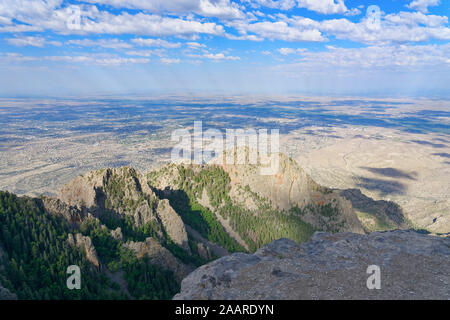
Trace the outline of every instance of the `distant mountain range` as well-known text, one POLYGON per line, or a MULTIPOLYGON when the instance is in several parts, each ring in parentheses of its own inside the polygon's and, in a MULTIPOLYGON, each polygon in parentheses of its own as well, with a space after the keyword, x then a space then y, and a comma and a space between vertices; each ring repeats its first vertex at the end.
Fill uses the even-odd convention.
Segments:
POLYGON ((171 299, 180 289, 180 282, 194 269, 206 263, 234 252, 253 252, 277 239, 286 238, 302 243, 310 239, 315 231, 365 233, 377 230, 403 229, 411 227, 399 206, 390 201, 376 201, 363 195, 358 189, 334 190, 317 184, 292 159, 280 154, 280 165, 277 175, 259 175, 259 165, 221 165, 214 162, 203 165, 171 163, 144 175, 129 167, 93 171, 78 177, 63 186, 56 198, 43 197, 39 198, 19 197, 7 192, 0 192, 0 295, 4 298, 37 299, 171 299), (66 288, 66 267, 77 264, 82 270, 82 290, 70 290, 66 288))

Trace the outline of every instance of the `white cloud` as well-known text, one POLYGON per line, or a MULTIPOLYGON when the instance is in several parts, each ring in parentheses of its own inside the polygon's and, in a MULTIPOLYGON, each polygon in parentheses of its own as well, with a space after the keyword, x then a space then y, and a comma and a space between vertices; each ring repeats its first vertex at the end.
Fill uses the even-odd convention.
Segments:
POLYGON ((355 94, 366 94, 370 92, 386 95, 421 95, 425 92, 446 91, 445 83, 448 83, 450 71, 450 44, 444 45, 377 45, 364 48, 341 48, 329 46, 327 50, 318 52, 312 51, 301 52, 290 58, 288 62, 282 62, 268 68, 268 73, 271 77, 284 79, 295 89, 306 87, 326 95, 334 92, 355 94))
POLYGON ((132 56, 136 56, 149 57, 153 55, 156 56, 161 57, 165 54, 165 50, 163 49, 155 49, 153 50, 133 50, 125 52, 125 54, 132 56))
POLYGON ((211 53, 207 53, 203 55, 206 58, 214 60, 240 60, 240 57, 234 56, 227 56, 222 53, 213 54, 211 53))
POLYGON ((162 63, 167 64, 176 64, 180 63, 180 59, 174 59, 166 58, 162 58, 160 59, 162 63))
POLYGON ((130 40, 134 43, 140 46, 153 47, 173 48, 177 48, 181 47, 181 43, 174 43, 161 39, 157 39, 145 38, 147 39, 141 38, 137 38, 130 40))
POLYGON ((67 41, 67 44, 75 45, 79 46, 90 47, 96 46, 105 48, 118 49, 125 49, 130 48, 133 46, 132 45, 124 41, 117 39, 105 39, 95 40, 87 39, 83 39, 81 40, 71 40, 67 41))
POLYGON ((351 40, 357 42, 372 44, 381 43, 423 42, 431 39, 450 40, 450 29, 445 26, 448 17, 442 16, 425 15, 421 13, 399 12, 400 13, 385 15, 381 21, 379 30, 374 30, 368 27, 367 21, 365 16, 360 22, 356 23, 344 18, 319 21, 301 17, 280 17, 290 28, 300 30, 317 30, 327 35, 331 35, 339 39, 351 40))
POLYGON ((291 27, 287 22, 283 21, 278 21, 274 22, 268 21, 259 22, 250 24, 244 23, 237 23, 233 26, 242 34, 246 36, 248 32, 255 33, 257 36, 272 40, 299 41, 324 41, 325 39, 319 30, 313 28, 291 27))
POLYGON ((145 64, 151 61, 149 59, 139 58, 126 58, 119 57, 115 58, 112 58, 96 59, 91 62, 101 65, 110 66, 116 66, 126 64, 145 64))
MULTIPOLYGON (((212 22, 204 22, 151 14, 140 12, 135 14, 131 14, 127 12, 122 12, 118 14, 98 10, 96 6, 86 5, 82 5, 78 7, 80 11, 80 24, 79 28, 75 28, 70 23, 74 18, 74 10, 68 7, 60 8, 56 5, 61 1, 56 1, 54 6, 43 7, 42 10, 34 12, 32 2, 28 1, 29 6, 27 10, 5 10, 5 6, 1 7, 4 13, 3 17, 14 18, 22 23, 9 24, 0 27, 0 32, 12 32, 41 31, 50 30, 58 33, 67 34, 129 34, 153 36, 159 37, 164 36, 168 36, 191 37, 199 34, 220 35, 224 34, 223 26, 212 22)), ((3 0, 9 4, 10 0, 3 0)), ((18 7, 14 4, 14 8, 18 7)))
POLYGON ((109 56, 101 57, 103 56, 85 55, 81 55, 79 56, 51 56, 43 57, 44 60, 59 62, 81 63, 88 64, 92 64, 104 66, 117 66, 129 64, 145 64, 151 61, 145 58, 126 58, 114 56, 109 56))
POLYGON ((347 7, 345 5, 343 0, 298 0, 298 7, 305 8, 309 10, 318 12, 324 14, 342 14, 348 11, 347 7))
POLYGON ((47 44, 57 46, 61 46, 61 43, 57 41, 47 41, 45 38, 41 37, 27 36, 24 36, 20 37, 10 38, 6 39, 7 42, 12 45, 21 47, 26 46, 43 47, 47 44))
POLYGON ((222 18, 229 19, 241 19, 245 18, 245 14, 239 9, 237 4, 233 3, 228 0, 217 0, 213 1, 207 0, 200 0, 199 4, 199 8, 196 12, 201 15, 205 16, 222 18))
POLYGON ((162 13, 167 12, 185 15, 192 12, 207 17, 215 17, 225 19, 241 19, 245 18, 245 14, 242 12, 237 4, 228 0, 99 0, 82 0, 85 2, 89 2, 95 4, 106 4, 118 8, 122 8, 139 9, 154 13, 162 13))
POLYGON ((117 8, 139 9, 146 10, 150 12, 156 12, 161 13, 165 11, 177 13, 193 11, 196 7, 198 5, 198 1, 186 0, 169 0, 171 1, 163 0, 99 0, 77 0, 80 2, 88 2, 94 4, 102 4, 111 6, 117 8))
POLYGON ((48 0, 44 1, 28 0, 2 0, 0 3, 0 16, 3 17, 5 22, 9 20, 10 24, 12 18, 18 19, 25 18, 42 17, 46 17, 52 14, 55 9, 61 6, 63 0, 48 0))
POLYGON ((354 16, 359 15, 361 14, 361 10, 357 8, 353 8, 349 10, 344 13, 345 16, 354 16))
POLYGON ((25 56, 21 54, 17 53, 0 53, 0 62, 5 62, 8 64, 12 62, 16 62, 14 63, 21 62, 34 61, 38 59, 35 57, 29 56, 25 56))
POLYGON ((154 54, 153 53, 151 50, 137 50, 133 51, 128 51, 124 53, 128 55, 131 56, 136 56, 149 57, 154 54))
POLYGON ((281 48, 277 50, 279 51, 279 53, 283 55, 288 55, 292 54, 296 52, 294 49, 290 48, 281 48))
POLYGON ((185 51, 184 54, 185 56, 196 59, 208 59, 216 61, 233 60, 235 61, 240 60, 240 57, 236 56, 227 55, 226 52, 216 53, 212 53, 202 48, 200 53, 192 53, 188 51, 185 51))
POLYGON ((129 64, 145 64, 151 61, 145 58, 125 58, 116 56, 106 55, 92 55, 88 54, 72 56, 67 55, 61 56, 45 56, 41 57, 31 56, 25 56, 20 54, 14 53, 8 53, 3 55, 0 54, 0 61, 5 60, 8 62, 18 62, 18 63, 30 61, 49 61, 53 62, 76 63, 85 64, 89 65, 112 66, 117 66, 129 64))
POLYGON ((307 52, 307 50, 303 48, 294 49, 292 48, 281 48, 277 50, 279 51, 278 52, 283 55, 289 55, 297 53, 297 54, 305 52, 307 52))
POLYGON ((312 51, 303 49, 297 50, 288 50, 289 53, 298 53, 299 59, 294 65, 310 70, 319 70, 322 68, 345 68, 349 67, 360 68, 388 68, 393 67, 414 68, 420 66, 432 66, 441 65, 450 68, 450 61, 448 57, 450 54, 450 44, 445 45, 428 45, 414 46, 410 45, 388 46, 371 46, 363 48, 344 48, 328 46, 326 51, 312 51))
MULTIPOLYGON (((14 36, 4 40, 13 45, 43 47, 47 45, 62 45, 58 42, 48 40, 48 36, 21 36, 20 32, 49 30, 62 35, 82 34, 86 39, 76 40, 68 40, 64 43, 86 47, 99 47, 115 49, 129 49, 125 54, 134 57, 103 57, 84 55, 54 59, 83 61, 91 63, 102 64, 146 63, 138 57, 157 56, 168 61, 162 63, 174 63, 178 60, 165 57, 165 49, 183 48, 181 53, 196 59, 225 60, 240 60, 238 56, 229 55, 228 52, 212 53, 200 41, 200 35, 211 36, 223 36, 231 40, 257 41, 270 40, 278 40, 294 42, 309 41, 317 42, 338 39, 349 40, 370 45, 371 50, 355 52, 373 57, 377 47, 389 52, 389 48, 403 48, 394 46, 404 43, 423 42, 435 39, 442 40, 450 40, 450 30, 447 16, 426 14, 428 7, 439 4, 439 0, 415 0, 406 5, 415 12, 382 13, 380 30, 373 30, 367 27, 367 17, 361 17, 360 22, 354 22, 344 17, 338 19, 318 20, 281 13, 265 14, 254 9, 246 13, 244 7, 267 7, 279 10, 290 10, 298 7, 324 14, 343 14, 349 16, 362 13, 358 8, 348 9, 343 0, 242 0, 240 5, 237 1, 223 0, 123 0, 78 1, 81 14, 81 30, 70 29, 68 23, 73 13, 61 0, 38 1, 34 0, 0 0, 0 32, 12 32, 14 36), (89 35, 103 34, 118 38, 121 34, 132 35, 133 39, 125 41, 118 39, 89 39, 89 35), (108 11, 102 6, 92 5, 100 3, 110 5, 120 10, 108 11), (163 37, 176 37, 190 40, 184 44, 163 37), (201 17, 218 17, 222 22, 201 17), (123 10, 119 8, 139 9, 139 12, 123 10), (155 47, 154 50, 139 50, 147 47, 155 47), (225 26, 229 29, 229 33, 225 32, 225 26)), ((282 55, 301 54, 304 61, 314 55, 299 49, 290 48, 286 43, 285 48, 278 49, 278 53, 282 55)), ((344 53, 350 53, 330 47, 329 51, 340 61, 347 63, 344 53)), ((400 56, 413 65, 418 58, 409 58, 405 55, 400 56)))
POLYGON ((428 11, 428 7, 431 6, 435 6, 439 5, 440 1, 441 0, 415 0, 405 6, 411 9, 415 10, 425 13, 429 12, 428 11))
POLYGON ((356 8, 350 10, 345 6, 344 0, 244 0, 249 3, 254 7, 258 7, 260 6, 287 11, 293 9, 294 7, 305 8, 305 9, 323 14, 341 14, 354 15, 362 13, 356 8))
POLYGON ((263 12, 259 11, 253 11, 253 13, 255 16, 264 17, 265 17, 265 14, 263 12))
MULTIPOLYGON (((358 23, 345 19, 336 19, 317 21, 307 18, 277 14, 257 19, 253 13, 251 18, 228 20, 223 25, 202 19, 198 21, 190 12, 199 12, 201 7, 205 16, 218 16, 227 11, 244 10, 231 0, 179 0, 167 1, 157 0, 153 1, 135 0, 104 0, 99 2, 119 8, 137 8, 145 10, 138 13, 120 12, 110 12, 89 4, 80 4, 81 18, 80 30, 69 29, 68 21, 73 14, 71 9, 61 6, 62 0, 35 1, 29 0, 3 0, 1 3, 2 21, 6 21, 0 28, 0 32, 53 31, 64 35, 77 34, 83 35, 96 34, 107 34, 111 35, 132 34, 137 36, 164 37, 172 36, 186 39, 195 40, 201 35, 224 36, 232 40, 262 41, 266 39, 290 41, 326 41, 329 36, 365 43, 408 42, 418 42, 433 39, 448 40, 450 31, 446 25, 448 18, 444 16, 428 15, 418 12, 401 12, 382 16, 381 31, 367 29, 366 16, 358 23), (187 15, 178 17, 151 14, 149 12, 183 12, 187 15), (235 31, 225 32, 224 25, 235 31), (23 23, 13 23, 13 18, 23 23)), ((342 13, 348 15, 357 14, 359 9, 348 10, 343 0, 246 0, 246 4, 271 7, 279 9, 293 8, 293 4, 322 13, 342 13)), ((159 39, 143 39, 141 43, 147 42, 146 46, 157 46, 167 48, 179 48, 181 44, 159 39)), ((111 48, 122 45, 112 43, 111 48)), ((89 0, 84 2, 97 2, 89 0)))
POLYGON ((207 45, 196 42, 187 42, 186 44, 189 48, 193 49, 197 49, 206 48, 206 46, 207 45))
POLYGON ((253 35, 243 34, 238 36, 230 34, 226 34, 226 37, 231 40, 242 40, 259 41, 263 41, 264 39, 264 38, 259 36, 253 35))
POLYGON ((186 20, 179 18, 162 17, 162 16, 139 13, 132 15, 125 12, 119 15, 115 15, 107 12, 101 12, 95 21, 90 20, 86 20, 81 32, 90 33, 121 34, 131 34, 155 36, 187 36, 201 33, 213 35, 219 35, 224 33, 223 27, 214 23, 208 22, 203 23, 198 21, 186 20))
POLYGON ((392 24, 397 25, 412 26, 416 26, 420 24, 424 25, 428 27, 440 27, 445 25, 448 21, 448 17, 444 16, 432 15, 426 15, 420 12, 398 12, 400 13, 385 15, 384 20, 392 24))
POLYGON ((432 40, 430 39, 450 40, 450 29, 446 26, 448 19, 446 16, 428 15, 418 12, 399 12, 382 16, 379 30, 374 30, 370 28, 367 22, 367 17, 363 17, 359 22, 353 22, 345 18, 318 21, 308 18, 297 16, 289 17, 280 13, 275 17, 278 21, 265 21, 253 23, 248 23, 244 21, 237 21, 230 24, 240 33, 240 37, 228 35, 226 36, 231 39, 239 39, 239 37, 249 40, 255 40, 250 37, 255 35, 259 38, 274 40, 297 41, 323 41, 327 40, 327 36, 333 36, 337 38, 370 44, 381 43, 422 42, 432 40))
POLYGON ((251 4, 258 6, 268 7, 268 8, 284 10, 289 10, 295 7, 296 5, 296 0, 247 0, 244 2, 248 2, 251 4))

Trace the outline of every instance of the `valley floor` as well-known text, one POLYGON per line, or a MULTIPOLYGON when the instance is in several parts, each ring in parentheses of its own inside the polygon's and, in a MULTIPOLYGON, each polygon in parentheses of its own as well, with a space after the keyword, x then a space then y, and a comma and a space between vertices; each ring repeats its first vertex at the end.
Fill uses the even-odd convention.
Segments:
POLYGON ((353 128, 328 128, 327 132, 320 132, 326 128, 313 128, 314 134, 309 135, 304 132, 299 132, 285 137, 284 145, 290 145, 292 150, 290 154, 299 164, 316 182, 329 187, 342 189, 353 188, 358 188, 366 195, 378 200, 382 199, 394 201, 402 207, 407 217, 412 221, 415 226, 437 233, 450 233, 450 138, 436 134, 429 134, 425 137, 418 134, 406 133, 393 129, 365 127, 353 128))
POLYGON ((285 97, 275 101, 262 98, 234 98, 227 99, 227 106, 214 100, 204 100, 205 104, 189 105, 189 99, 181 101, 168 101, 147 100, 143 101, 113 100, 104 102, 58 101, 0 100, 1 130, 0 137, 0 190, 6 190, 19 195, 55 195, 61 186, 79 175, 92 170, 110 167, 131 166, 143 172, 170 161, 171 142, 170 135, 174 128, 192 126, 194 118, 217 128, 236 128, 255 127, 280 128, 281 139, 280 150, 296 160, 314 180, 325 186, 336 188, 359 188, 365 194, 375 199, 391 200, 401 205, 407 216, 415 226, 439 233, 450 233, 450 117, 448 101, 412 99, 366 99, 285 97), (134 105, 138 103, 145 105, 142 109, 122 109, 123 104, 134 105), (180 106, 184 104, 185 117, 180 119, 180 106), (245 104, 245 108, 235 107, 245 104))

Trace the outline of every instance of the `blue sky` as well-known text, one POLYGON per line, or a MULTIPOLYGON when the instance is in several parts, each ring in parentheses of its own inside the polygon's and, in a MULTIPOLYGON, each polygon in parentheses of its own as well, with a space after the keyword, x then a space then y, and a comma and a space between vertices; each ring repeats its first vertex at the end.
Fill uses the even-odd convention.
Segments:
POLYGON ((134 0, 71 1, 0 0, 0 96, 7 96, 70 96, 108 94, 206 93, 247 94, 377 95, 386 96, 449 96, 450 70, 450 29, 448 21, 450 0, 403 0, 383 1, 333 0, 134 0))

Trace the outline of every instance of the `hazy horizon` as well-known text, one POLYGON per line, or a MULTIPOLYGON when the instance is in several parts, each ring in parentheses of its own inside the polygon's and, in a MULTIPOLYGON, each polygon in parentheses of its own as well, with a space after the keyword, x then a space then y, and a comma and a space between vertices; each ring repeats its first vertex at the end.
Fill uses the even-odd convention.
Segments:
POLYGON ((379 1, 375 3, 353 0, 323 0, 319 1, 293 0, 268 1, 258 0, 179 0, 150 2, 133 0, 121 1, 72 1, 54 0, 42 2, 27 0, 16 1, 4 0, 0 6, 0 96, 71 96, 84 95, 216 93, 227 94, 285 94, 370 96, 439 97, 448 98, 448 84, 450 80, 450 29, 448 25, 449 7, 444 1, 379 1))

